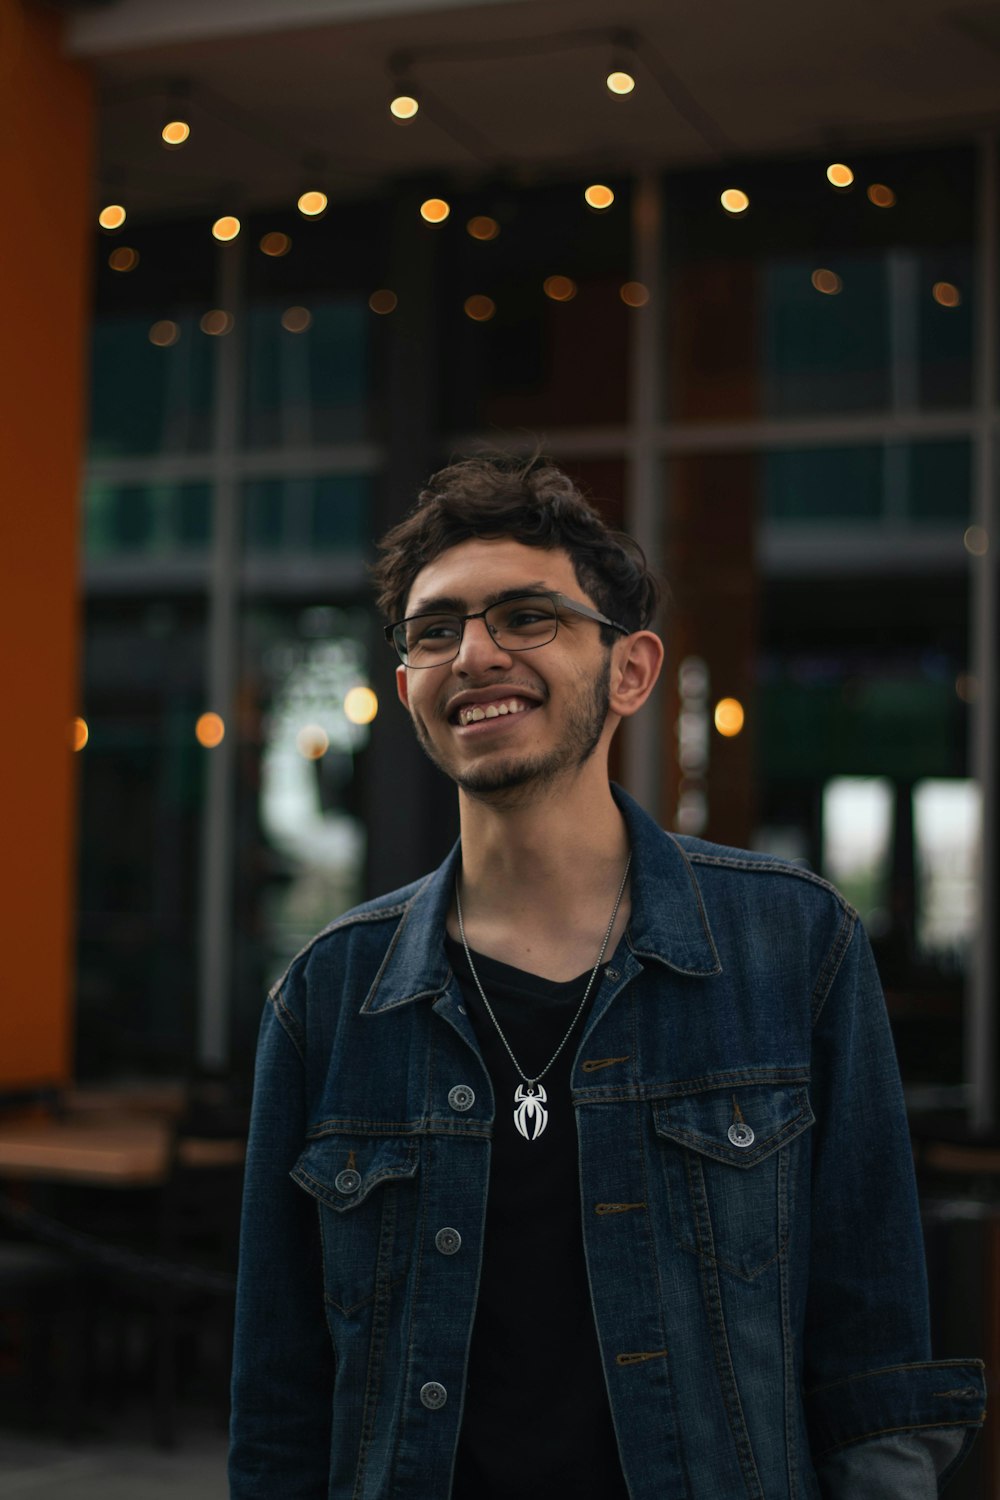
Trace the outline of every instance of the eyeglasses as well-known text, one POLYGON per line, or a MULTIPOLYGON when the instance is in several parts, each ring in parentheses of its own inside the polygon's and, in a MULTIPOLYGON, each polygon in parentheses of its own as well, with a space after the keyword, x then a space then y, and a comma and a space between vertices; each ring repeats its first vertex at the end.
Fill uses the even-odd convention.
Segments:
POLYGON ((467 621, 481 619, 493 640, 503 651, 523 651, 537 648, 552 641, 557 633, 561 611, 569 611, 628 635, 629 629, 587 606, 576 602, 556 591, 513 596, 492 604, 484 610, 463 615, 437 611, 429 611, 407 617, 384 628, 385 637, 395 648, 402 663, 409 668, 422 669, 448 664, 458 656, 467 621))

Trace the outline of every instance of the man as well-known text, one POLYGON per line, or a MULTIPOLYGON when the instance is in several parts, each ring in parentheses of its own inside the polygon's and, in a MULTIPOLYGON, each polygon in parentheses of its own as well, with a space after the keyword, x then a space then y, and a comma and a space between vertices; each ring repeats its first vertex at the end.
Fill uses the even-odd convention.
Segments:
POLYGON ((434 476, 413 513, 386 537, 376 575, 398 658, 398 695, 426 752, 458 786, 461 842, 434 875, 339 917, 301 953, 271 993, 263 1024, 248 1161, 234 1377, 232 1500, 553 1500, 813 1500, 817 1497, 928 1500, 954 1469, 982 1419, 985 1386, 978 1363, 930 1363, 921 1237, 899 1079, 874 964, 854 910, 816 875, 770 858, 663 833, 607 776, 608 751, 617 726, 646 703, 662 665, 662 641, 649 628, 657 591, 637 546, 609 529, 557 468, 466 460, 434 476))

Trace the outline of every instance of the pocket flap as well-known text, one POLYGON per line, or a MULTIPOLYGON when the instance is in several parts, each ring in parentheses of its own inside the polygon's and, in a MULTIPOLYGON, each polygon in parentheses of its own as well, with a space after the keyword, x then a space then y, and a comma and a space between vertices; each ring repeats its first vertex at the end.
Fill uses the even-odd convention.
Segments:
POLYGON ((659 1135, 725 1164, 745 1169, 753 1166, 809 1128, 815 1122, 806 1086, 749 1085, 735 1088, 730 1087, 654 1102, 654 1124, 659 1135))
POLYGON ((347 1212, 363 1202, 372 1190, 386 1180, 414 1178, 418 1165, 418 1141, 405 1137, 370 1138, 354 1137, 329 1137, 309 1143, 289 1174, 305 1191, 337 1212, 347 1212))

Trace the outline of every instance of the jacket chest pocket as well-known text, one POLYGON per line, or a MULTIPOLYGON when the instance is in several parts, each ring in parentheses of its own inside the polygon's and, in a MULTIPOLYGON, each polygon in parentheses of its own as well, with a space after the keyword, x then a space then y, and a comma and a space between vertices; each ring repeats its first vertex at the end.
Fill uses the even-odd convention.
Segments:
POLYGON ((419 1141, 412 1137, 375 1138, 347 1134, 310 1142, 298 1159, 290 1176, 318 1202, 323 1252, 325 1295, 343 1314, 350 1315, 378 1296, 385 1296, 407 1273, 411 1255, 416 1214, 419 1141))
POLYGON ((790 1207, 789 1186, 792 1165, 814 1118, 805 1086, 752 1085, 717 1089, 653 1103, 654 1123, 667 1184, 670 1215, 675 1238, 680 1247, 746 1280, 753 1279, 779 1258, 787 1242, 790 1207))

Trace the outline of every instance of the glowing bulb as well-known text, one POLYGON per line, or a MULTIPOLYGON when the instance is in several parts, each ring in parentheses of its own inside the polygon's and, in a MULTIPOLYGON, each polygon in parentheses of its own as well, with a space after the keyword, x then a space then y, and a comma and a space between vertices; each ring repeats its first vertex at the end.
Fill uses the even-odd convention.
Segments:
POLYGON ((205 712, 198 718, 195 728, 196 739, 204 748, 215 748, 222 742, 225 732, 225 727, 221 716, 213 712, 205 712))
POLYGON ((468 234, 475 239, 482 241, 494 240, 500 233, 500 226, 494 218, 488 216, 480 215, 469 220, 466 226, 468 234))
POLYGON ((312 315, 307 308, 300 306, 291 306, 284 311, 281 318, 282 325, 285 330, 292 333, 300 333, 306 331, 312 324, 312 315))
POLYGON ((401 94, 392 99, 389 106, 391 114, 398 120, 407 121, 415 117, 419 109, 419 102, 413 95, 401 94))
POLYGON ((735 188, 728 188, 721 193, 720 200, 723 209, 729 214, 735 216, 743 214, 749 207, 750 200, 747 194, 742 190, 735 188))
POLYGON ((566 302, 573 299, 577 293, 577 286, 569 277, 557 275, 547 277, 542 285, 545 295, 552 300, 559 302, 566 302))
POLYGON ((318 760, 324 755, 329 747, 329 737, 326 731, 322 726, 314 724, 308 724, 300 728, 296 736, 296 747, 300 755, 309 760, 318 760))
POLYGON ((111 269, 117 272, 124 273, 131 271, 139 264, 139 254, 133 247, 119 246, 111 252, 108 258, 108 264, 111 269))
POLYGON ((636 281, 629 281, 622 285, 619 294, 622 301, 625 305, 632 307, 643 307, 650 301, 650 293, 648 289, 643 283, 636 281))
POLYGON ((895 206, 896 196, 892 189, 885 184, 873 183, 867 188, 867 197, 873 205, 884 208, 895 206))
POLYGON ((985 528, 977 525, 967 527, 963 538, 964 546, 969 553, 976 556, 983 556, 987 553, 989 545, 989 537, 985 528))
POLYGON ((309 190, 301 194, 297 202, 298 210, 306 217, 315 217, 320 215, 326 210, 328 203, 327 194, 317 190, 309 190))
POLYGON ((607 87, 611 93, 620 96, 629 95, 635 88, 635 79, 633 75, 624 69, 617 69, 609 73, 606 80, 607 87))
POLYGON ((190 125, 184 120, 172 120, 165 124, 161 132, 162 141, 168 146, 175 148, 186 143, 191 134, 190 125))
POLYGON ((851 186, 854 181, 854 174, 851 168, 843 163, 834 163, 828 166, 826 175, 832 186, 842 189, 851 186))
POLYGON ((932 291, 933 298, 941 306, 947 308, 955 308, 961 304, 961 294, 957 286, 949 282, 940 281, 934 284, 932 291))
POLYGON ((814 271, 811 276, 811 283, 816 290, 827 295, 837 295, 842 289, 843 284, 840 277, 833 271, 825 268, 821 268, 814 271))
POLYGON ((378 315, 386 315, 394 311, 398 302, 397 295, 391 289, 379 289, 372 293, 368 301, 369 309, 378 315))
POLYGON ((611 188, 602 184, 592 184, 585 189, 584 196, 587 205, 596 211, 604 211, 612 205, 615 195, 611 188))
POLYGON ((481 322, 489 321, 495 315, 496 306, 493 300, 486 295, 476 294, 465 299, 464 310, 467 316, 474 321, 481 322))
POLYGON ((290 236, 281 232, 274 231, 264 234, 259 243, 259 247, 262 253, 271 257, 282 257, 290 251, 292 244, 290 236))
POLYGON ((350 689, 344 697, 344 712, 349 721, 358 725, 365 725, 371 723, 377 715, 379 704, 375 693, 369 686, 359 685, 350 689))
POLYGON ((178 342, 180 335, 179 325, 171 320, 160 320, 153 324, 149 331, 149 341, 159 347, 170 347, 178 342))
POLYGON ((227 242, 234 240, 240 232, 241 226, 239 219, 234 216, 222 216, 213 223, 212 230, 213 235, 218 241, 227 242))
POLYGON ((716 704, 714 712, 714 721, 717 731, 725 737, 733 737, 739 734, 744 727, 745 715, 742 704, 735 698, 728 697, 722 699, 716 704))
POLYGON ((112 204, 103 208, 98 217, 100 227, 106 230, 116 230, 122 227, 126 219, 126 210, 122 205, 112 204))
POLYGON ((85 719, 81 717, 75 717, 71 725, 71 744, 74 752, 79 752, 85 747, 89 740, 89 728, 85 719))
POLYGON ((425 221, 432 224, 441 224, 449 217, 451 211, 450 206, 445 200, 438 198, 431 198, 424 201, 420 207, 420 214, 425 221))

